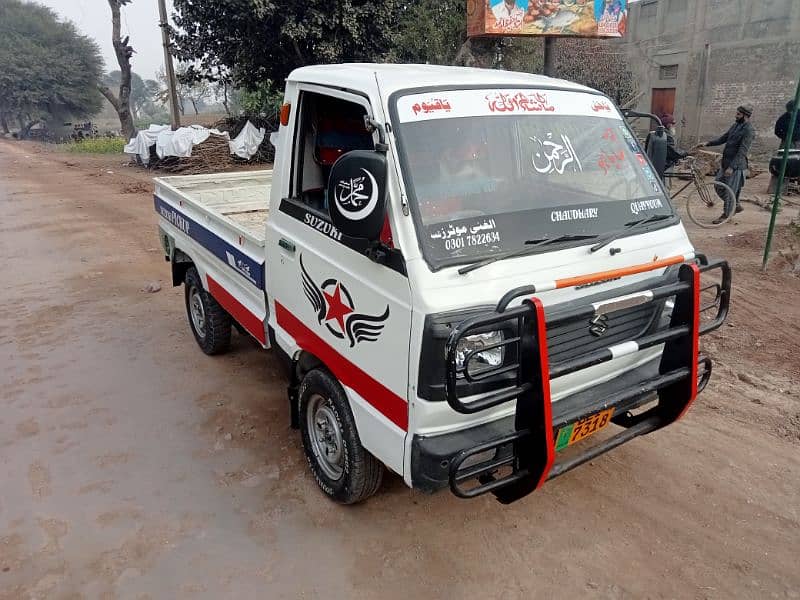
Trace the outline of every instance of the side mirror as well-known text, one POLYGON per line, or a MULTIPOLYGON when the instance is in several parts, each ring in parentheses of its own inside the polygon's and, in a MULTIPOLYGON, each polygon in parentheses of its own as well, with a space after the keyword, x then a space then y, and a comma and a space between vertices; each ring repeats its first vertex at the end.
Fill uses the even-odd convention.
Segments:
POLYGON ((354 150, 343 155, 334 163, 328 181, 327 196, 331 220, 334 226, 348 237, 363 238, 373 241, 379 238, 385 219, 386 209, 387 161, 385 154, 374 151, 354 150))
POLYGON ((663 126, 658 126, 655 131, 651 133, 648 140, 647 153, 656 171, 661 179, 664 180, 664 173, 666 169, 667 152, 668 144, 667 137, 663 126))

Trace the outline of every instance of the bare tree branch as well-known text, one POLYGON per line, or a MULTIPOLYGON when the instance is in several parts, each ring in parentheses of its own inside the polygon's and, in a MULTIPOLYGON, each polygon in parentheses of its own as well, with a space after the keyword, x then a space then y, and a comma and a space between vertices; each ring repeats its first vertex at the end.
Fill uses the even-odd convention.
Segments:
POLYGON ((119 102, 117 98, 110 89, 106 86, 101 84, 97 86, 100 92, 112 105, 117 112, 119 109, 119 102))
POLYGON ((118 113, 122 130, 125 137, 130 138, 136 136, 136 130, 133 120, 130 102, 132 70, 130 60, 135 51, 129 44, 129 36, 121 39, 121 19, 120 12, 123 5, 129 4, 132 0, 108 0, 112 15, 112 42, 120 69, 120 81, 119 92, 116 97, 107 87, 102 86, 100 91, 109 101, 118 113))

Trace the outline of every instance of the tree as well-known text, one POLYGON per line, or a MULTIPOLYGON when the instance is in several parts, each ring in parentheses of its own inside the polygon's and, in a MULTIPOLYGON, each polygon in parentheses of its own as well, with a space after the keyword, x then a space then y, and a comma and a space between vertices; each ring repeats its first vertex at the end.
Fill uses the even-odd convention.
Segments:
POLYGON ((101 102, 96 86, 102 71, 102 62, 97 45, 90 39, 79 34, 72 22, 59 20, 55 12, 41 5, 24 3, 17 0, 0 0, 0 124, 4 132, 8 132, 10 122, 17 121, 20 125, 22 136, 26 136, 32 126, 43 119, 86 118, 99 111, 101 102))
MULTIPOLYGON (((213 93, 207 81, 201 80, 197 81, 187 74, 190 67, 183 65, 179 65, 176 69, 176 94, 178 102, 178 108, 182 116, 185 115, 186 105, 187 102, 191 103, 196 115, 199 114, 199 107, 203 102, 207 98, 213 93)), ((159 89, 156 96, 161 102, 168 103, 169 92, 168 92, 166 75, 164 69, 160 68, 157 74, 159 89)))
POLYGON ((233 96, 235 91, 231 80, 230 73, 226 71, 222 71, 213 86, 213 92, 216 97, 219 98, 224 108, 227 115, 231 116, 231 105, 234 100, 233 96))
MULTIPOLYGON (((467 38, 464 0, 415 0, 411 2, 351 0, 331 4, 324 0, 308 0, 301 4, 288 0, 219 0, 215 2, 196 0, 174 0, 177 29, 173 32, 176 57, 190 64, 185 74, 187 79, 217 82, 228 77, 232 85, 253 93, 266 84, 272 92, 282 90, 286 76, 292 69, 307 64, 356 61, 380 62, 389 61, 461 65, 541 72, 543 47, 542 38, 467 38)), ((605 40, 562 38, 555 43, 556 67, 559 75, 602 90, 620 103, 634 92, 636 85, 623 53, 615 50, 616 46, 605 40)))
POLYGON ((586 38, 560 38, 555 45, 555 67, 557 76, 600 90, 614 100, 618 106, 625 106, 636 98, 638 90, 637 80, 631 71, 624 49, 610 41, 586 38))
POLYGON ((348 0, 332 3, 328 0, 308 0, 301 2, 290 0, 218 0, 211 2, 196 0, 175 0, 173 17, 177 27, 172 32, 176 57, 189 64, 189 75, 196 80, 217 81, 223 71, 229 73, 234 84, 252 90, 267 80, 276 89, 282 88, 286 77, 293 68, 309 64, 392 59, 393 39, 401 4, 399 0, 348 0))
POLYGON ((398 23, 398 34, 394 40, 396 58, 402 62, 441 64, 454 64, 462 46, 467 39, 465 5, 463 0, 418 0, 404 6, 398 23))
POLYGON ((177 87, 178 95, 189 100, 194 110, 196 115, 200 113, 198 107, 213 93, 207 80, 202 79, 196 80, 189 72, 189 66, 183 65, 179 65, 176 71, 177 87))
MULTIPOLYGON (((158 108, 155 103, 160 90, 160 86, 158 82, 150 79, 144 80, 137 73, 131 72, 131 90, 130 97, 132 118, 137 121, 144 116, 154 114, 158 108)), ((107 74, 103 78, 103 84, 110 88, 119 86, 121 81, 121 73, 118 69, 107 74)))
POLYGON ((123 134, 126 138, 130 139, 136 135, 136 128, 134 123, 130 97, 131 93, 131 81, 132 77, 131 58, 134 52, 133 48, 128 44, 129 36, 121 38, 121 7, 130 3, 133 0, 108 0, 112 15, 112 42, 120 69, 120 79, 118 95, 116 95, 105 85, 101 84, 97 87, 100 91, 112 105, 118 114, 123 134))

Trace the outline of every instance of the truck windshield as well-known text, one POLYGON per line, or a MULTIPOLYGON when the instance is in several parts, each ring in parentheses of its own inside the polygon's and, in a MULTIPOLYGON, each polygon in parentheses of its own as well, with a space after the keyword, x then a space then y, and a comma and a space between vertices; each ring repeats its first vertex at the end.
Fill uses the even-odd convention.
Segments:
MULTIPOLYGON (((396 130, 404 179, 424 255, 433 268, 472 261, 523 246, 529 240, 564 236, 564 245, 624 228, 627 223, 656 215, 673 215, 672 208, 658 179, 620 115, 606 98, 584 92, 486 89, 480 90, 455 90, 400 96, 396 101, 396 130)), ((655 219, 652 227, 664 227, 671 219, 655 219)))

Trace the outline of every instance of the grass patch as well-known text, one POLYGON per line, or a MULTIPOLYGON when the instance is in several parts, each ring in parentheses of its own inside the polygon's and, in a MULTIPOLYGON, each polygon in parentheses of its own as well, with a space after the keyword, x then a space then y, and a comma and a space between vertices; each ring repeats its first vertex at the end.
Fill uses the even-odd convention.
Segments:
POLYGON ((77 153, 100 154, 121 154, 127 141, 123 138, 119 137, 108 138, 110 137, 103 137, 99 138, 93 138, 70 142, 62 146, 68 152, 77 153))

